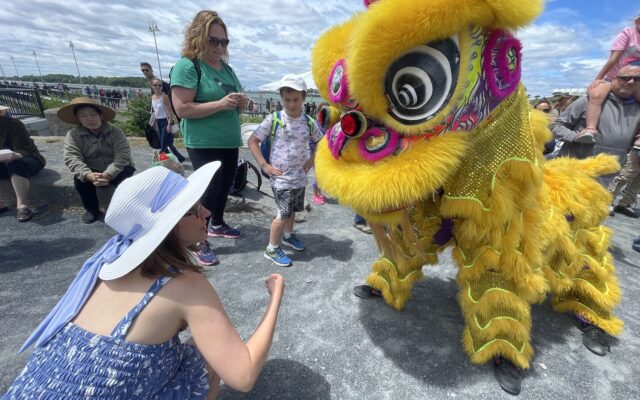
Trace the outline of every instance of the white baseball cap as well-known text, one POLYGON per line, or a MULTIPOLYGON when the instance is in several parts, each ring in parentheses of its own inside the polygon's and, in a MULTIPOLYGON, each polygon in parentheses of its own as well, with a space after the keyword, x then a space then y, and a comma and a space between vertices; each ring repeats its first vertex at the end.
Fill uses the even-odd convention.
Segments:
POLYGON ((302 77, 294 75, 285 75, 282 79, 278 88, 278 90, 286 87, 293 89, 297 91, 302 91, 306 92, 307 88, 306 83, 302 77))

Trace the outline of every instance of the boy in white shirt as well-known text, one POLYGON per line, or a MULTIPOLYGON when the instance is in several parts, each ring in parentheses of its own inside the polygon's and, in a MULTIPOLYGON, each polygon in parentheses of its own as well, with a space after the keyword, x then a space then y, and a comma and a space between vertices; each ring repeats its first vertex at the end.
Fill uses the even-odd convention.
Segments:
POLYGON ((277 210, 276 216, 273 220, 270 228, 269 243, 263 256, 280 266, 291 267, 291 259, 280 249, 280 243, 302 252, 306 247, 293 231, 295 212, 303 211, 308 169, 313 168, 313 153, 310 158, 307 148, 309 141, 317 142, 322 138, 322 134, 312 119, 302 113, 302 106, 306 97, 306 84, 302 78, 291 75, 287 75, 282 79, 279 90, 284 107, 282 111, 270 114, 262 122, 249 139, 248 145, 256 161, 264 172, 269 175, 277 210), (270 140, 269 160, 265 159, 259 143, 270 140))

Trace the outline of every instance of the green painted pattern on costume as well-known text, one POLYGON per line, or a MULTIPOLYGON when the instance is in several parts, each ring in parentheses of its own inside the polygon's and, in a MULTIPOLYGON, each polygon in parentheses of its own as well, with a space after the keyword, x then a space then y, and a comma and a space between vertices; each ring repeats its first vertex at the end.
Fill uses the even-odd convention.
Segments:
MULTIPOLYGON (((475 347, 475 342, 473 345, 474 349, 474 353, 478 353, 481 352, 487 348, 487 347, 496 342, 501 341, 505 342, 517 352, 521 354, 524 352, 526 345, 526 341, 523 341, 523 343, 521 349, 519 349, 513 344, 507 340, 505 339, 494 339, 484 344, 480 349, 476 350, 475 347)), ((473 337, 470 332, 468 328, 467 327, 467 332, 472 339, 473 341, 473 337)))
POLYGON ((571 280, 580 280, 588 284, 601 294, 606 295, 609 293, 609 288, 607 283, 605 282, 603 282, 603 283, 605 287, 605 291, 601 291, 594 285, 589 281, 583 278, 574 278, 571 280))
POLYGON ((476 313, 474 313, 474 320, 477 327, 481 330, 486 330, 489 326, 495 320, 510 320, 518 323, 522 323, 520 321, 515 318, 506 316, 500 316, 491 318, 484 327, 481 326, 478 320, 476 313))
MULTIPOLYGON (((488 289, 481 295, 483 295, 487 293, 495 291, 513 295, 514 296, 518 297, 516 294, 506 289, 495 287, 488 289)), ((467 293, 468 296, 471 301, 475 304, 479 304, 480 302, 479 300, 475 300, 472 295, 471 290, 471 286, 469 282, 467 281, 468 288, 467 293)))

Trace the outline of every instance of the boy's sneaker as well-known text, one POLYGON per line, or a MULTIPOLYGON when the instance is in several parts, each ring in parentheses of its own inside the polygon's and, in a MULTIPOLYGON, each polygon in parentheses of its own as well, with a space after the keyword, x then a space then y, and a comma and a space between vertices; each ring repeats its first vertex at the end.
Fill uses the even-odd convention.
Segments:
POLYGON ((279 266, 286 267, 291 266, 292 262, 290 258, 284 253, 280 247, 278 247, 270 251, 268 247, 264 253, 264 257, 270 260, 279 266))
POLYGON ((225 223, 223 223, 220 227, 216 228, 209 226, 208 231, 208 236, 211 237, 238 238, 242 233, 237 229, 232 228, 225 223))
POLYGON ((295 233, 291 233, 289 238, 288 239, 283 236, 282 240, 282 244, 294 249, 295 250, 300 251, 304 251, 305 247, 304 243, 297 237, 295 233))
POLYGON ((211 266, 219 264, 219 260, 215 253, 212 250, 208 241, 205 240, 196 254, 197 254, 199 262, 204 266, 211 266))

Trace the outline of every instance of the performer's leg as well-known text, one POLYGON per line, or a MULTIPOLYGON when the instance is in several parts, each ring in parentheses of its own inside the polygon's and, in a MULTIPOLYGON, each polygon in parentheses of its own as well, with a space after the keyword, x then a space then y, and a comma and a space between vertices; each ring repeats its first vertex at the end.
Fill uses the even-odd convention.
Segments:
POLYGON ((578 271, 571 279, 571 284, 566 290, 554 293, 552 303, 555 310, 559 312, 573 312, 589 323, 595 325, 611 335, 616 335, 620 333, 623 327, 623 322, 613 315, 613 308, 620 300, 620 290, 615 275, 615 268, 612 261, 612 257, 608 250, 611 232, 608 228, 601 226, 593 228, 580 229, 573 233, 576 252, 573 258, 578 271))

